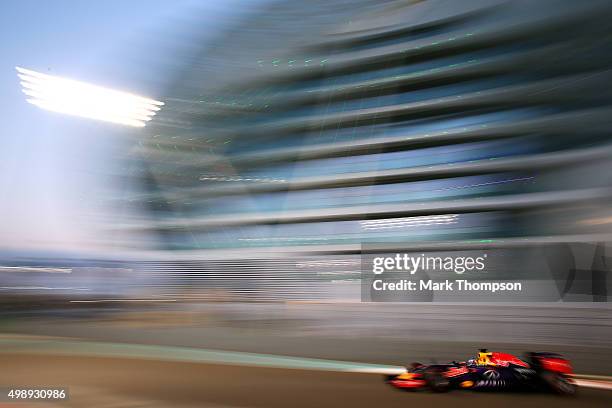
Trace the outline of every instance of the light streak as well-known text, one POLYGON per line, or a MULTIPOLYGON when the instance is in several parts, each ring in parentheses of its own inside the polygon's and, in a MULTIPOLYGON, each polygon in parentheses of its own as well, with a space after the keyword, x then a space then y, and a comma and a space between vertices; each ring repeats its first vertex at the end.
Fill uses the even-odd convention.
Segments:
POLYGON ((142 127, 155 116, 165 103, 125 92, 102 87, 87 83, 41 73, 16 66, 17 74, 21 81, 22 90, 27 97, 27 102, 44 109, 55 112, 86 118, 130 126, 142 127))

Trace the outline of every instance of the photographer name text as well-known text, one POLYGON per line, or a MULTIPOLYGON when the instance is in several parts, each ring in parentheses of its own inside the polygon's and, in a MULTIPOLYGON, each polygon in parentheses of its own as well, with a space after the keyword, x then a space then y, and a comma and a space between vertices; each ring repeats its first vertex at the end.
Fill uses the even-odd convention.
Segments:
POLYGON ((374 290, 379 291, 479 291, 497 292, 504 291, 522 291, 522 284, 519 282, 471 282, 467 280, 447 280, 443 281, 423 280, 414 281, 405 279, 397 281, 388 282, 378 279, 373 281, 372 286, 374 290))

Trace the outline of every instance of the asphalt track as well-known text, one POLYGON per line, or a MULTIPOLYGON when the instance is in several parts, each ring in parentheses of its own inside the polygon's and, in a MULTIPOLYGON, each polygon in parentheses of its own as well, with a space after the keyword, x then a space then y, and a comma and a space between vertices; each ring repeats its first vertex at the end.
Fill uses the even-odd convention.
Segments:
POLYGON ((582 389, 576 397, 566 398, 546 394, 484 393, 457 391, 444 394, 415 393, 398 391, 384 384, 381 375, 356 373, 222 365, 123 358, 72 356, 56 356, 40 354, 0 354, 1 363, 0 386, 53 386, 69 388, 70 400, 52 404, 33 403, 20 405, 6 404, 0 406, 53 406, 105 408, 114 407, 356 407, 405 407, 409 405, 428 407, 448 406, 545 407, 609 407, 612 400, 610 391, 582 389))

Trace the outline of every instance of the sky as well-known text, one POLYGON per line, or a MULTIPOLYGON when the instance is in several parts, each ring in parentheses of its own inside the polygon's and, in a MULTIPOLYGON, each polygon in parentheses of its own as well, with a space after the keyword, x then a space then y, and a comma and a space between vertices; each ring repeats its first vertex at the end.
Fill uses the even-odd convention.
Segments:
POLYGON ((86 246, 98 232, 95 221, 113 215, 105 214, 99 198, 112 188, 103 176, 112 172, 111 159, 126 142, 129 132, 121 126, 71 117, 42 110, 26 102, 15 71, 17 66, 127 91, 162 100, 173 55, 180 51, 182 39, 189 38, 189 25, 194 25, 194 15, 198 16, 198 33, 215 32, 232 13, 238 1, 154 0, 116 0, 94 1, 62 0, 8 0, 0 3, 0 109, 2 116, 0 128, 0 249, 71 250, 86 246))

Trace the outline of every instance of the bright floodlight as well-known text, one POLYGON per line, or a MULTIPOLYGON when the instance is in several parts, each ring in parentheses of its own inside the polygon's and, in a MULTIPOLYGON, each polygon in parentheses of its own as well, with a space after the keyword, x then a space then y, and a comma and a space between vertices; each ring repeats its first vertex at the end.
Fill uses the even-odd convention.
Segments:
POLYGON ((28 97, 28 102, 47 110, 88 118, 137 127, 143 127, 160 109, 162 102, 127 93, 68 79, 41 73, 19 67, 16 67, 24 92, 28 97))

